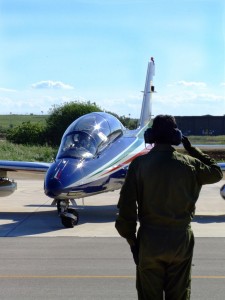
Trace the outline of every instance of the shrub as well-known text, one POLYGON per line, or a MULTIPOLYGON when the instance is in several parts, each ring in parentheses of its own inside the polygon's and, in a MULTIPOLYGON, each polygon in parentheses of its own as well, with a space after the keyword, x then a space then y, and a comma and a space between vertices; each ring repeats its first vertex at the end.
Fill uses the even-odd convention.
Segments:
POLYGON ((45 126, 39 123, 31 123, 29 120, 28 122, 24 122, 20 125, 13 128, 9 129, 6 135, 6 139, 11 142, 18 144, 33 145, 43 145, 45 142, 45 126))

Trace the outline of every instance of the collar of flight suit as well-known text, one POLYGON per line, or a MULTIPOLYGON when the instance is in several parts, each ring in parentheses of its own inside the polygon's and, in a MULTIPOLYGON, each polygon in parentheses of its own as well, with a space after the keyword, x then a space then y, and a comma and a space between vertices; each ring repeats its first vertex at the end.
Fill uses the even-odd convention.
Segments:
POLYGON ((153 151, 170 151, 172 152, 177 150, 169 144, 157 144, 150 150, 153 151))

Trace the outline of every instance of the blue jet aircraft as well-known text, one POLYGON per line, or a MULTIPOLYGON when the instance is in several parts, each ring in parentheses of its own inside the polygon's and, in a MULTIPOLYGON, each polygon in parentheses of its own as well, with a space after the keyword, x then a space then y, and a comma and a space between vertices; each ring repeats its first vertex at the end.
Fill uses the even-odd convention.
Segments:
POLYGON ((153 79, 155 72, 155 65, 154 60, 152 57, 148 64, 145 87, 143 94, 143 99, 141 113, 138 128, 135 130, 127 130, 117 118, 110 114, 103 112, 95 112, 87 114, 77 119, 68 127, 63 136, 61 142, 55 161, 53 163, 10 161, 0 161, 0 196, 5 196, 9 195, 17 189, 17 183, 7 177, 7 171, 20 171, 45 172, 44 187, 44 191, 46 195, 54 199, 52 204, 57 205, 58 212, 62 222, 65 227, 74 227, 78 222, 78 214, 76 210, 69 207, 70 202, 75 203, 75 199, 82 198, 96 194, 120 189, 124 181, 129 164, 135 157, 143 154, 150 150, 146 148, 144 140, 144 133, 151 121, 151 103, 152 93, 154 92, 153 79))
MULTIPOLYGON (((124 181, 130 162, 136 157, 148 152, 151 147, 146 148, 144 137, 145 130, 149 127, 151 120, 151 99, 154 92, 153 77, 155 74, 155 65, 154 60, 152 57, 148 65, 145 86, 143 97, 141 113, 138 128, 135 130, 127 130, 117 118, 107 113, 101 112, 95 112, 87 114, 77 119, 68 127, 63 136, 61 142, 55 161, 52 163, 9 161, 0 161, 0 196, 6 196, 14 192, 17 186, 15 182, 7 177, 7 171, 22 171, 45 172, 44 189, 45 194, 54 199, 52 204, 57 205, 59 215, 64 226, 70 228, 78 223, 78 214, 76 210, 69 207, 70 202, 75 203, 75 199, 83 198, 89 196, 101 193, 120 189, 124 181)), ((221 162, 220 166, 225 170, 225 164, 221 162)))

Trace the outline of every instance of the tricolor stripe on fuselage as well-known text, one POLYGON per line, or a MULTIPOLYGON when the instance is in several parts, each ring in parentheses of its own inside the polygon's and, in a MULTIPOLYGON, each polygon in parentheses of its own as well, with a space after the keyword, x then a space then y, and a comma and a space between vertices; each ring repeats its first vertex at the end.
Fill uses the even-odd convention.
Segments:
POLYGON ((117 172, 121 169, 123 169, 129 165, 132 160, 136 157, 144 154, 148 152, 150 150, 145 148, 144 140, 139 136, 143 137, 143 133, 147 126, 144 126, 146 127, 141 129, 138 133, 134 142, 121 153, 110 161, 85 177, 75 183, 68 186, 65 188, 73 188, 86 184, 96 181, 105 177, 111 176, 113 173, 117 172))

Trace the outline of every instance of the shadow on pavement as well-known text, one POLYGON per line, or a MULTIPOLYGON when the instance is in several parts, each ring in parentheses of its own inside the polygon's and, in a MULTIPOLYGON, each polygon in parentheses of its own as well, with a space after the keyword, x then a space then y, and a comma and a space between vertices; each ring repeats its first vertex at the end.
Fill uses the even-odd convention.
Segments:
MULTIPOLYGON (((15 236, 25 236, 38 234, 57 231, 60 230, 74 230, 72 229, 68 229, 63 226, 59 217, 56 210, 43 211, 21 212, 0 212, 0 219, 1 223, 0 228, 0 237, 15 236)), ((105 205, 103 206, 77 206, 76 209, 79 214, 79 223, 73 228, 79 228, 82 224, 91 223, 106 223, 115 222, 117 211, 116 205, 105 205)))

